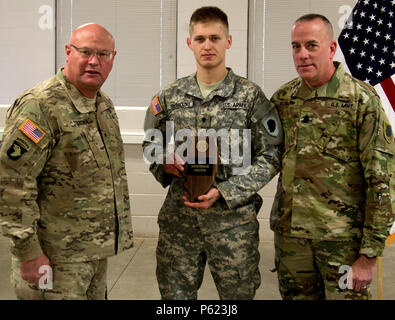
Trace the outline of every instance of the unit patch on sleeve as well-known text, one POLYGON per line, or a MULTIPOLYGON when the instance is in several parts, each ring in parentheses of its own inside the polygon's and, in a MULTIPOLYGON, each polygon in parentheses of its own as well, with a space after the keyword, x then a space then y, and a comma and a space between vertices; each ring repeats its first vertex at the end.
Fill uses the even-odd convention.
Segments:
POLYGON ((277 124, 277 119, 273 116, 268 116, 264 121, 264 126, 266 130, 271 136, 276 137, 279 135, 279 129, 280 127, 278 123, 277 124))
POLYGON ((151 102, 151 107, 152 111, 155 116, 161 112, 163 111, 163 109, 160 103, 158 96, 156 96, 151 102))
POLYGON ((18 160, 27 150, 24 145, 20 142, 16 140, 15 140, 11 146, 7 151, 7 156, 8 154, 9 159, 14 160, 18 160))
POLYGON ((42 140, 46 133, 43 131, 30 120, 29 119, 25 121, 19 129, 21 131, 28 137, 36 143, 37 143, 42 140))
POLYGON ((392 129, 390 124, 388 123, 384 123, 384 136, 387 142, 390 144, 392 143, 394 139, 392 129))

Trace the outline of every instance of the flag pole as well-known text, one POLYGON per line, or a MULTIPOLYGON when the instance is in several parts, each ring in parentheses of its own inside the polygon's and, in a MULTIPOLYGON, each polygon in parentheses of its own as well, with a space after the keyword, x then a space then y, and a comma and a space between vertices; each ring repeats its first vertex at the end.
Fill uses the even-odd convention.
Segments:
POLYGON ((377 298, 378 300, 382 300, 382 258, 380 255, 377 259, 377 298))

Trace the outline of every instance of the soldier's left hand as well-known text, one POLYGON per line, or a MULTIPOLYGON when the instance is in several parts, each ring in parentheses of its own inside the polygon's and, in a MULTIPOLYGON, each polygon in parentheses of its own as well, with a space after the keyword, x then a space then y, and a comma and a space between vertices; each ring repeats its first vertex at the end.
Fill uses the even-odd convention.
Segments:
POLYGON ((34 259, 27 261, 20 262, 20 271, 22 279, 30 283, 35 284, 33 283, 38 284, 39 280, 44 275, 39 271, 41 266, 45 266, 50 265, 50 262, 48 258, 43 254, 40 255, 40 256, 34 259))
POLYGON ((361 255, 354 263, 352 266, 352 271, 353 289, 356 293, 363 289, 372 282, 373 277, 375 268, 376 258, 372 258, 370 259, 363 255, 361 255))
POLYGON ((187 195, 183 196, 184 204, 187 206, 194 208, 207 209, 211 207, 221 196, 217 188, 211 188, 206 194, 198 197, 199 202, 190 202, 190 200, 187 195))

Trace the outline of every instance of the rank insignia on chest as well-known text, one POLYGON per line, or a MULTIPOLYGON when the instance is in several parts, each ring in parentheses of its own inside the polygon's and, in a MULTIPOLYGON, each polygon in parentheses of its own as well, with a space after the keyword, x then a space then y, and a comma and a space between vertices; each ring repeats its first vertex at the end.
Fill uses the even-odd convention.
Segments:
POLYGON ((36 143, 37 143, 42 140, 46 133, 37 126, 30 120, 29 119, 25 121, 19 129, 21 131, 28 137, 36 143))
POLYGON ((161 112, 163 111, 163 109, 160 103, 158 96, 156 96, 151 102, 151 108, 154 115, 155 116, 161 112))

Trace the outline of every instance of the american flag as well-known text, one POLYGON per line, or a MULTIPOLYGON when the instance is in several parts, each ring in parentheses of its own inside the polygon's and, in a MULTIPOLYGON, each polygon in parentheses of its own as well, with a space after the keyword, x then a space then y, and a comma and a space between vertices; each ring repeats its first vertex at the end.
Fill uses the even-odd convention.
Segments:
POLYGON ((154 115, 156 115, 162 111, 163 111, 163 110, 160 104, 158 96, 156 96, 151 102, 151 108, 153 112, 154 115))
MULTIPOLYGON (((395 35, 394 31, 395 23, 395 0, 358 0, 339 37, 338 42, 348 68, 353 76, 374 86, 379 93, 382 92, 386 96, 380 95, 383 106, 392 125, 393 131, 395 130, 395 86, 392 78, 395 73, 395 35)), ((390 238, 395 236, 395 222, 392 227, 387 242, 390 238)))
POLYGON ((37 143, 44 137, 45 133, 37 126, 30 120, 28 118, 19 129, 20 130, 27 136, 36 143, 37 143))
POLYGON ((395 87, 391 76, 395 75, 395 36, 394 32, 395 22, 395 0, 358 0, 339 37, 338 42, 348 67, 353 76, 374 86, 379 84, 382 88, 391 105, 390 110, 386 110, 390 121, 395 129, 395 87))

